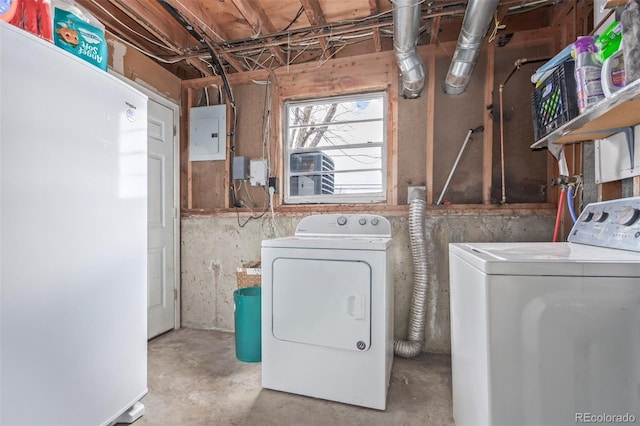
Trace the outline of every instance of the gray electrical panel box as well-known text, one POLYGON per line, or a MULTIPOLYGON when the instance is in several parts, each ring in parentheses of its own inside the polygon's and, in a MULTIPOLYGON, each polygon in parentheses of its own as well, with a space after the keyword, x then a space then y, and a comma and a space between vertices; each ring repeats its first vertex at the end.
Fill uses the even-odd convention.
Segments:
POLYGON ((232 173, 232 179, 237 180, 243 180, 249 178, 249 158, 245 156, 233 156, 232 173))
POLYGON ((226 157, 226 105, 213 105, 204 107, 195 107, 190 109, 190 132, 189 157, 190 161, 224 160, 226 157))

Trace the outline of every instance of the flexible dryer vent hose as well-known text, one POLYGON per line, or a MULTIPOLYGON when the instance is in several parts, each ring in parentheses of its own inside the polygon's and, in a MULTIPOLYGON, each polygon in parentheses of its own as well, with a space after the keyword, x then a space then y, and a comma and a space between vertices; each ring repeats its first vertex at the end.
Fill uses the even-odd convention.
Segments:
POLYGON ((425 211, 426 207, 425 192, 420 190, 414 190, 409 201, 409 226, 412 258, 413 264, 414 285, 409 315, 409 326, 407 340, 394 339, 394 353, 400 357, 409 358, 417 356, 422 350, 424 343, 426 315, 427 277, 427 252, 425 230, 425 211))

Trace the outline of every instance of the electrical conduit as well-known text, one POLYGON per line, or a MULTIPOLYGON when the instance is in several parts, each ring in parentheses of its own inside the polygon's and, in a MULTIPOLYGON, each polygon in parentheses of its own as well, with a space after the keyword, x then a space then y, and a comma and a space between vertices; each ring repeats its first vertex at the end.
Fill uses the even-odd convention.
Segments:
POLYGON ((414 190, 409 201, 409 226, 411 249, 413 264, 414 285, 409 315, 409 326, 407 340, 395 339, 394 344, 394 353, 400 357, 409 358, 417 356, 422 350, 424 344, 426 315, 427 277, 427 250, 425 232, 425 211, 426 207, 425 192, 420 190, 414 190))

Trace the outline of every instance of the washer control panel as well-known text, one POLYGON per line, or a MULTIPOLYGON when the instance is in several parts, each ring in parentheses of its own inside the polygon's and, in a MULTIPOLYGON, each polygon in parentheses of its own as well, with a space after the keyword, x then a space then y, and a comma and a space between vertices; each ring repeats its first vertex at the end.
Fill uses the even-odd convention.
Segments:
POLYGON ((296 229, 295 236, 340 236, 363 237, 391 237, 391 227, 389 221, 385 218, 378 215, 364 214, 327 214, 319 215, 307 216, 300 221, 296 229))
POLYGON ((635 251, 640 253, 640 196, 589 204, 583 211, 574 225, 568 238, 568 242, 635 251))

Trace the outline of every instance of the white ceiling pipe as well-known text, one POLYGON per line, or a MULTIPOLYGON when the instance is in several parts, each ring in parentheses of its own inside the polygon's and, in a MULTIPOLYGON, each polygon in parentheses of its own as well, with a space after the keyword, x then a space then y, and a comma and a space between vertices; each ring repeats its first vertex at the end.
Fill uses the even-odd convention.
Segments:
POLYGON ((466 10, 462 27, 455 52, 447 75, 445 79, 444 88, 445 93, 450 94, 460 94, 464 92, 470 80, 471 74, 477 61, 482 44, 483 39, 489 27, 498 4, 499 0, 469 0, 466 10))

